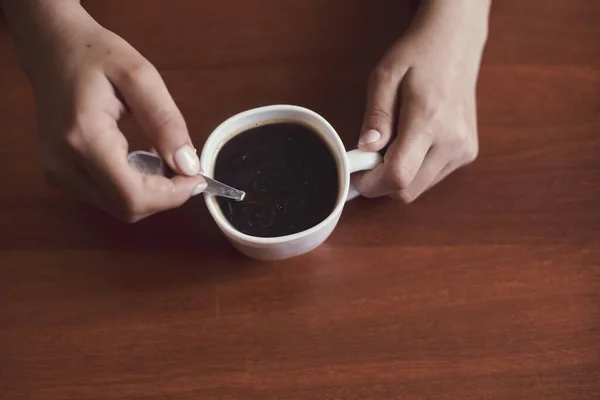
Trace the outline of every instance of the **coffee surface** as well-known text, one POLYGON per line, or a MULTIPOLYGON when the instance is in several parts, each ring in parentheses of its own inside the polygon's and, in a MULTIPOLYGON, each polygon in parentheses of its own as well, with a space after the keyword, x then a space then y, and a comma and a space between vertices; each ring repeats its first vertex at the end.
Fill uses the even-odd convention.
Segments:
POLYGON ((313 227, 328 217, 335 207, 339 189, 338 167, 329 146, 310 127, 290 122, 277 122, 252 128, 239 134, 226 143, 218 153, 215 165, 214 178, 246 192, 246 198, 240 202, 217 196, 217 201, 226 219, 240 232, 257 237, 275 237, 297 233, 313 227))

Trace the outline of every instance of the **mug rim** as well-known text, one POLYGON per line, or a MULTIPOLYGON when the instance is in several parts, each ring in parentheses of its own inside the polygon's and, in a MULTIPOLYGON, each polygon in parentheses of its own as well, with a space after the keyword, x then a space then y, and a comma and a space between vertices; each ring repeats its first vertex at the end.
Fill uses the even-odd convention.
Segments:
MULTIPOLYGON (((201 165, 210 157, 215 157, 222 146, 234 137, 250 128, 241 126, 222 133, 221 132, 227 125, 251 115, 267 112, 291 111, 310 116, 318 121, 327 130, 333 133, 332 139, 338 149, 331 149, 336 153, 332 155, 338 160, 341 167, 340 176, 348 175, 348 161, 346 157, 346 149, 338 133, 326 119, 316 112, 305 107, 287 104, 277 104, 253 108, 236 114, 228 118, 216 127, 211 133, 205 143, 201 155, 201 165), (209 154, 209 143, 217 141, 217 151, 209 154), (217 135, 227 137, 224 141, 218 140, 217 135)), ((248 235, 234 228, 231 224, 221 213, 214 195, 204 193, 204 200, 210 214, 215 222, 224 233, 238 240, 243 241, 247 245, 270 245, 286 243, 308 236, 324 228, 337 218, 342 211, 348 195, 349 185, 349 177, 340 189, 342 192, 338 197, 336 205, 327 217, 312 227, 302 231, 287 235, 274 237, 263 237, 248 235)), ((319 135, 324 136, 320 130, 315 129, 319 135)), ((270 118, 263 121, 276 120, 278 118, 270 118)), ((286 120, 297 120, 293 117, 286 120)), ((209 161, 213 164, 216 158, 209 161)))

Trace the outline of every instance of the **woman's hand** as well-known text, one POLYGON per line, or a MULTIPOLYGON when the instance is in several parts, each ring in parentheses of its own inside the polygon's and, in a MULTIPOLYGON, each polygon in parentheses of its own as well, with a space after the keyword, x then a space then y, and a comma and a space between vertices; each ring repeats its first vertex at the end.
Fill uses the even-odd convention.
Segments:
POLYGON ((5 0, 5 10, 14 34, 21 62, 31 82, 35 95, 41 141, 41 159, 44 172, 49 180, 67 192, 106 211, 123 221, 134 222, 154 213, 180 206, 192 196, 201 192, 206 186, 204 179, 198 175, 200 167, 198 157, 190 139, 184 119, 156 69, 128 43, 95 22, 76 0, 5 0), (130 111, 137 120, 157 151, 178 175, 171 179, 158 176, 145 176, 132 169, 127 161, 128 143, 117 124, 125 111, 130 111))
POLYGON ((390 142, 382 164, 373 170, 353 177, 353 182, 357 190, 366 197, 388 195, 410 203, 453 171, 473 161, 478 153, 477 125, 475 92, 481 57, 487 35, 487 26, 490 0, 424 0, 420 11, 408 33, 393 46, 380 62, 370 79, 366 111, 358 148, 369 151, 380 151, 390 142))

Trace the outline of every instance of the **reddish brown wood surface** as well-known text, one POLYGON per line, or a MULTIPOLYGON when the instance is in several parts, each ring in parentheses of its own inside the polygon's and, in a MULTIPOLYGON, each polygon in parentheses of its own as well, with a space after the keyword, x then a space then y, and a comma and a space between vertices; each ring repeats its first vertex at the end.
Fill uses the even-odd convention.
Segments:
MULTIPOLYGON (((0 35, 0 399, 438 399, 442 400, 599 399, 600 390, 600 2, 593 0, 499 0, 493 5, 490 36, 483 63, 478 94, 481 152, 476 164, 452 176, 409 207, 389 200, 356 200, 349 205, 337 230, 326 244, 308 255, 284 262, 260 263, 243 258, 228 245, 208 216, 201 199, 134 225, 125 225, 62 197, 43 182, 38 164, 33 101, 26 79, 17 68, 6 29, 0 35)), ((226 117, 250 107, 283 102, 309 106, 329 119, 351 147, 355 142, 362 116, 366 76, 382 52, 401 34, 415 7, 407 2, 324 0, 287 1, 99 0, 84 3, 99 21, 127 39, 158 67, 186 117, 196 143, 200 145, 212 129, 226 117)))

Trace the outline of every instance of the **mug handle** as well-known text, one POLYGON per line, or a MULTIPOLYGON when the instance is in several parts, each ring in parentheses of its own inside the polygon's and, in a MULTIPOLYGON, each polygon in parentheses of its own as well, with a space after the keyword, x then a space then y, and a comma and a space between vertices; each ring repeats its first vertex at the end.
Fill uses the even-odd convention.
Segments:
MULTIPOLYGON (((368 152, 357 149, 346 152, 349 169, 349 173, 351 174, 355 172, 373 169, 382 162, 382 155, 378 152, 368 152)), ((349 201, 359 196, 360 194, 350 183, 350 186, 346 201, 349 201)))

